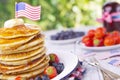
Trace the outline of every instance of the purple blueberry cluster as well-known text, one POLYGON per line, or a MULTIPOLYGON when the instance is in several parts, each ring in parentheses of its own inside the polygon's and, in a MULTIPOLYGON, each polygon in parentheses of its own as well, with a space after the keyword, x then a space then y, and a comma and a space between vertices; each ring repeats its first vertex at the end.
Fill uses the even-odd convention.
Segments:
POLYGON ((56 63, 54 62, 50 65, 53 66, 56 68, 58 74, 59 74, 63 71, 64 67, 64 64, 59 62, 60 63, 56 63))
POLYGON ((51 40, 64 40, 76 38, 81 37, 84 35, 85 35, 85 33, 81 31, 82 32, 78 31, 80 32, 77 31, 69 30, 65 31, 62 31, 55 34, 51 36, 51 40))

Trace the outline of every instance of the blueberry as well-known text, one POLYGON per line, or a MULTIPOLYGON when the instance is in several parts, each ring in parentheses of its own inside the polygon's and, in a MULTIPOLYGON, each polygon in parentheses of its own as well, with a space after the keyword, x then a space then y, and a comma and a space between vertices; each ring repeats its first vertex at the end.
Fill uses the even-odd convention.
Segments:
POLYGON ((58 63, 54 62, 50 65, 53 66, 56 68, 57 64, 58 63))
POLYGON ((43 75, 42 78, 42 80, 49 80, 51 79, 47 76, 49 75, 43 75))
POLYGON ((68 36, 64 36, 63 40, 64 38, 64 40, 68 39, 68 36))
POLYGON ((64 67, 63 63, 57 63, 57 66, 55 67, 57 71, 58 75, 59 74, 63 71, 64 67))
POLYGON ((52 67, 53 65, 56 69, 58 74, 60 74, 63 70, 64 68, 64 64, 62 63, 54 63, 56 62, 52 63, 52 67))
POLYGON ((76 37, 80 37, 86 34, 83 32, 77 32, 75 33, 79 36, 76 37))
POLYGON ((67 30, 69 31, 63 31, 59 32, 54 35, 51 36, 51 39, 54 40, 65 40, 74 38, 83 36, 85 33, 83 32, 76 32, 72 30, 67 30))
POLYGON ((41 76, 38 76, 34 79, 37 80, 43 80, 39 77, 41 76))
POLYGON ((82 80, 76 77, 75 78, 74 80, 82 80))
POLYGON ((52 35, 51 38, 53 40, 57 40, 58 37, 56 35, 52 35))
POLYGON ((81 61, 78 62, 80 63, 78 64, 83 65, 83 62, 81 61))

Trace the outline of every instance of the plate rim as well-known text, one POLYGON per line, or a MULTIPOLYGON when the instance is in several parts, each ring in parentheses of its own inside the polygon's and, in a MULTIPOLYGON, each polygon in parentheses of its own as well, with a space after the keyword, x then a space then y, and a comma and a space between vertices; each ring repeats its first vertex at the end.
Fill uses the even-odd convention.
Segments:
POLYGON ((102 50, 103 51, 116 49, 120 48, 120 44, 118 44, 111 46, 99 47, 89 47, 85 46, 80 40, 79 44, 77 41, 76 45, 77 43, 80 47, 81 48, 86 50, 97 51, 101 51, 102 50))

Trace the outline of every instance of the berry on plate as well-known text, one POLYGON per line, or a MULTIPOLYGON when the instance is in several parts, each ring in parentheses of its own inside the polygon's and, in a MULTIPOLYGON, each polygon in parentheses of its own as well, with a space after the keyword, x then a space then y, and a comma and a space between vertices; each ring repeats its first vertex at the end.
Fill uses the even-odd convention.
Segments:
POLYGON ((106 33, 106 29, 101 27, 99 28, 97 28, 95 32, 95 37, 98 38, 103 38, 104 37, 106 33))
POLYGON ((35 77, 35 80, 41 80, 43 79, 39 76, 35 77))
POLYGON ((90 39, 84 43, 86 46, 91 47, 93 46, 93 41, 94 40, 90 39))
POLYGON ((52 63, 52 67, 53 65, 56 69, 58 74, 60 74, 62 72, 64 68, 64 64, 62 63, 52 63))
POLYGON ((53 77, 57 76, 57 71, 55 67, 53 66, 49 66, 44 70, 44 74, 48 75, 50 79, 55 78, 53 77))
POLYGON ((20 76, 18 76, 14 79, 17 80, 25 80, 27 79, 20 76))
POLYGON ((97 47, 101 46, 104 46, 104 39, 102 38, 94 38, 93 42, 94 46, 99 46, 97 47))
POLYGON ((114 38, 113 38, 109 36, 110 37, 105 37, 104 44, 106 46, 116 45, 115 44, 115 42, 114 38))
POLYGON ((58 63, 59 61, 59 59, 57 55, 53 53, 51 53, 50 55, 49 53, 50 61, 50 62, 54 62, 58 63))
POLYGON ((84 36, 82 39, 83 44, 84 43, 91 39, 89 36, 84 36))
POLYGON ((43 75, 41 79, 44 80, 49 80, 51 79, 47 76, 49 75, 43 75))
POLYGON ((82 41, 86 46, 90 47, 93 46, 93 39, 91 38, 87 35, 88 36, 84 36, 82 39, 82 41))
POLYGON ((91 38, 93 38, 95 34, 95 30, 91 29, 92 30, 89 30, 87 35, 91 38))

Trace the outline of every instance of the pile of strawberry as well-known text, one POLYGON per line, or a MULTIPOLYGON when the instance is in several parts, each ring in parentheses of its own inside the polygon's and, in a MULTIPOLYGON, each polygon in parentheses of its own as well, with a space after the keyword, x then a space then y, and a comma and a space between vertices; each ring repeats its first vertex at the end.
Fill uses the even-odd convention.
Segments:
POLYGON ((107 32, 105 28, 101 27, 100 27, 95 30, 92 29, 88 31, 87 35, 85 35, 82 39, 82 43, 86 44, 85 45, 85 46, 92 47, 108 46, 117 45, 115 44, 120 44, 120 32, 119 31, 107 32))

